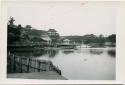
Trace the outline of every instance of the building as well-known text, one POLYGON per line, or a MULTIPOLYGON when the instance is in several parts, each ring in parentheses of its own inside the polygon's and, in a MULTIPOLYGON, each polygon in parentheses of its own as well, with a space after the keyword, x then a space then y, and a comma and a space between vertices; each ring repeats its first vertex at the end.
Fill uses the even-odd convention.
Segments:
POLYGON ((68 39, 64 39, 63 42, 63 44, 68 45, 70 44, 70 40, 68 39))
POLYGON ((58 32, 54 29, 49 29, 47 32, 48 35, 51 39, 51 43, 54 44, 58 43, 59 39, 59 33, 56 33, 58 32))
POLYGON ((47 32, 49 36, 56 36, 58 34, 55 32, 58 32, 54 29, 49 29, 47 32))

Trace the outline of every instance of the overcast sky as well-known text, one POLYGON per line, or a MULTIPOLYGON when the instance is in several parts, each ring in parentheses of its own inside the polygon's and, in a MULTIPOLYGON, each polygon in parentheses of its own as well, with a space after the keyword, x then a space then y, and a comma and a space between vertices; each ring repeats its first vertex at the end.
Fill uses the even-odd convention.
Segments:
POLYGON ((115 32, 115 9, 112 7, 108 7, 101 5, 78 2, 67 2, 63 3, 59 2, 61 3, 42 3, 37 6, 36 5, 31 7, 32 6, 25 6, 24 8, 23 4, 21 7, 12 7, 8 8, 8 19, 10 16, 14 17, 15 21, 15 24, 21 24, 22 26, 29 25, 37 29, 44 30, 48 30, 49 28, 54 29, 56 29, 59 33, 61 35, 78 35, 93 34, 97 35, 102 34, 107 35, 116 33, 115 32))

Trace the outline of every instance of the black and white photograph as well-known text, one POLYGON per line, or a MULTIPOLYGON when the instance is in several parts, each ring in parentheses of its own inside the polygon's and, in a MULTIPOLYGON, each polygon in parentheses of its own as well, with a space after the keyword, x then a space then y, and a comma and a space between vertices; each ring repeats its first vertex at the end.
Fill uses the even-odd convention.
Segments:
POLYGON ((115 80, 116 78, 116 35, 116 9, 112 7, 108 6, 104 6, 103 3, 93 2, 85 2, 81 1, 77 2, 72 2, 43 2, 32 6, 8 7, 7 12, 7 51, 7 78, 31 79, 52 80, 115 80))

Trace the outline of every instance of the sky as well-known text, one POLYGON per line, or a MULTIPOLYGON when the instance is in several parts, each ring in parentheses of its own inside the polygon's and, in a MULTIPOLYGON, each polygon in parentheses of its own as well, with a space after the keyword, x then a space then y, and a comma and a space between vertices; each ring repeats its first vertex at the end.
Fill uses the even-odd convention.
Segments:
POLYGON ((97 35, 101 34, 106 35, 115 34, 115 28, 116 30, 115 21, 115 17, 116 19, 115 13, 115 9, 112 7, 108 6, 108 7, 103 5, 92 3, 74 2, 67 2, 63 3, 60 2, 56 3, 42 3, 31 6, 23 6, 23 5, 16 7, 9 7, 8 10, 8 20, 10 16, 14 17, 15 21, 14 23, 17 25, 20 24, 23 26, 30 25, 34 28, 36 29, 43 30, 54 29, 58 31, 58 32, 61 36, 70 35, 78 35, 93 34, 97 35))

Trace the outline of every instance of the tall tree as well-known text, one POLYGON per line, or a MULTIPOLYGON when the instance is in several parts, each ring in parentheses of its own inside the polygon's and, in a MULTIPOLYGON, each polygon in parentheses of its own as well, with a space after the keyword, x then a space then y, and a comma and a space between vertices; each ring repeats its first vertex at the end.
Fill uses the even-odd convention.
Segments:
POLYGON ((110 42, 115 43, 116 41, 116 35, 115 34, 111 34, 113 35, 109 35, 107 38, 107 41, 110 42))
POLYGON ((9 24, 10 25, 14 25, 14 23, 15 19, 12 17, 10 17, 9 24))

